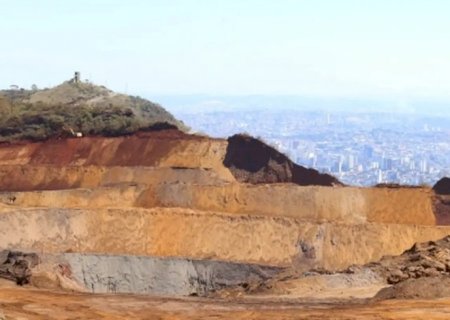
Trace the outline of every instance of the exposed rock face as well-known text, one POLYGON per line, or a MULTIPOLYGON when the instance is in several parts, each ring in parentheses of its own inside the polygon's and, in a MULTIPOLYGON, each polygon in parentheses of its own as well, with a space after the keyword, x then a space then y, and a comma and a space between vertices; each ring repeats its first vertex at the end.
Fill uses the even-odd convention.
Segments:
POLYGON ((253 264, 237 263, 207 260, 196 260, 179 258, 120 255, 67 253, 59 254, 43 254, 2 251, 0 255, 0 278, 11 280, 22 286, 29 283, 41 288, 55 289, 55 288, 96 293, 128 293, 166 295, 190 295, 203 296, 229 286, 247 288, 250 284, 268 280, 281 272, 283 268, 253 264))
POLYGON ((2 278, 14 281, 18 284, 21 285, 29 283, 31 275, 31 269, 37 265, 39 260, 37 255, 33 253, 25 253, 14 251, 5 250, 0 252, 0 278, 2 278))
POLYGON ((334 271, 344 269, 352 264, 363 264, 380 259, 385 254, 400 254, 417 241, 436 240, 450 233, 450 228, 438 228, 431 226, 413 226, 397 224, 377 224, 373 223, 355 224, 318 223, 289 218, 240 214, 234 214, 178 208, 93 208, 88 209, 64 208, 31 208, 21 209, 8 207, 0 213, 0 230, 4 230, 0 235, 0 247, 25 248, 35 251, 48 253, 71 252, 99 254, 147 256, 166 257, 187 257, 198 260, 206 259, 284 267, 295 265, 299 270, 305 271, 311 268, 323 268, 334 271))
MULTIPOLYGON (((0 169, 5 176, 16 172, 18 176, 5 178, 0 185, 0 189, 7 191, 28 189, 20 186, 26 184, 29 190, 35 190, 36 181, 46 180, 39 172, 32 176, 27 174, 29 170, 33 172, 36 167, 47 167, 49 174, 53 173, 46 182, 47 186, 42 188, 56 190, 64 188, 81 187, 75 183, 63 185, 60 181, 70 181, 79 180, 77 176, 82 176, 86 170, 105 167, 126 167, 132 169, 138 169, 142 167, 149 169, 171 168, 178 169, 208 169, 230 181, 234 179, 230 172, 222 164, 227 145, 225 140, 217 139, 185 134, 177 130, 166 130, 162 131, 141 132, 128 136, 111 138, 95 137, 90 137, 54 140, 35 143, 18 143, 0 145, 0 169), (76 174, 69 177, 58 173, 62 170, 72 170, 76 168, 80 168, 76 174), (23 172, 21 180, 16 181, 20 172, 23 172)), ((118 176, 115 181, 127 180, 127 175, 123 177, 118 176)))
POLYGON ((264 281, 279 273, 281 268, 262 266, 250 264, 241 264, 216 261, 136 256, 120 256, 85 254, 68 253, 63 255, 63 259, 67 261, 70 266, 73 278, 84 284, 87 290, 94 293, 131 293, 169 295, 191 295, 202 296, 229 286, 247 287, 250 283, 264 281))
POLYGON ((224 165, 229 168, 238 181, 243 182, 256 184, 263 183, 274 183, 291 182, 300 185, 320 185, 325 186, 342 185, 337 179, 327 174, 320 174, 317 170, 305 168, 294 163, 281 153, 259 140, 249 136, 243 135, 235 135, 228 138, 228 143, 227 152, 224 161, 224 165))

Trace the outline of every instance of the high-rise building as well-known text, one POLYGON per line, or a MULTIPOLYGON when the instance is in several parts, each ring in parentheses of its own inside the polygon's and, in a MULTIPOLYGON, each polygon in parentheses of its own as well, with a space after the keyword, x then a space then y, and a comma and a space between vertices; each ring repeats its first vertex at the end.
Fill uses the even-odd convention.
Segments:
POLYGON ((385 171, 388 170, 392 170, 392 163, 393 163, 392 159, 383 157, 381 163, 381 169, 385 171))
POLYGON ((367 159, 371 159, 373 155, 373 151, 374 151, 372 147, 373 146, 367 145, 366 144, 363 148, 362 153, 364 158, 367 159))
POLYGON ((357 164, 357 160, 356 156, 352 155, 349 155, 348 158, 348 166, 349 170, 352 170, 357 164))
POLYGON ((420 172, 425 173, 429 172, 428 171, 428 164, 426 159, 422 159, 420 162, 420 172))
POLYGON ((383 174, 382 170, 378 170, 378 174, 377 183, 382 183, 384 182, 383 178, 383 174))

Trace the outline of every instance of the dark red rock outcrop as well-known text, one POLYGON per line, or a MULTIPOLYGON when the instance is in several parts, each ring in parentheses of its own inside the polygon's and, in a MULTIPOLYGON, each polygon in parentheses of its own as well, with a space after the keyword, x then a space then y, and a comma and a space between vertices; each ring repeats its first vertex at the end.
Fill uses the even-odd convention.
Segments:
POLYGON ((439 225, 450 225, 450 178, 444 177, 437 182, 433 187, 433 190, 435 194, 434 201, 434 211, 436 218, 436 223, 439 225))
POLYGON ((433 187, 433 189, 436 194, 443 195, 450 195, 450 178, 446 177, 444 177, 438 181, 433 187))
POLYGON ((291 182, 300 185, 314 185, 329 186, 342 185, 342 183, 333 176, 326 174, 321 174, 317 170, 305 168, 294 163, 286 156, 272 147, 257 139, 246 135, 239 134, 228 137, 228 145, 226 154, 223 164, 228 167, 237 180, 241 182, 256 184, 269 183, 280 183, 291 182))

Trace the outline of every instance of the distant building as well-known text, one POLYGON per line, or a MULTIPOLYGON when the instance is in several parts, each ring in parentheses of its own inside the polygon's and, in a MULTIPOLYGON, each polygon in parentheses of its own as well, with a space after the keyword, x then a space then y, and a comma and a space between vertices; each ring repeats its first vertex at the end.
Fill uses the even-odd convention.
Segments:
POLYGON ((317 157, 314 153, 310 153, 308 156, 308 161, 307 165, 310 167, 315 168, 317 164, 317 157))
POLYGON ((349 154, 351 155, 348 155, 348 167, 351 171, 357 164, 357 158, 353 155, 349 154))
POLYGON ((392 170, 392 166, 393 162, 392 159, 388 158, 382 158, 381 165, 381 169, 385 171, 388 170, 392 170))
POLYGON ((371 159, 373 155, 373 147, 372 147, 369 145, 365 145, 363 149, 363 157, 367 159, 371 159))
POLYGON ((382 171, 380 170, 378 170, 378 174, 377 183, 382 183, 384 182, 383 175, 382 171))
POLYGON ((428 164, 426 159, 424 159, 420 161, 420 172, 425 173, 429 172, 428 171, 428 164))

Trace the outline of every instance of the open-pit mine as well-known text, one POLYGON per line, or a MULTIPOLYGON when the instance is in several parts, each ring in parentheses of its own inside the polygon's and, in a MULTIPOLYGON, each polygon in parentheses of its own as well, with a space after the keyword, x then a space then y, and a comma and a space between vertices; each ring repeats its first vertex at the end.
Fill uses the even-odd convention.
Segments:
POLYGON ((367 319, 449 319, 450 313, 450 180, 445 177, 432 188, 423 186, 380 185, 369 188, 346 186, 333 176, 297 165, 271 146, 246 134, 237 134, 224 140, 191 133, 187 127, 160 106, 146 100, 113 92, 104 87, 82 82, 76 77, 54 88, 39 90, 2 90, 0 96, 0 319, 367 319))
POLYGON ((440 288, 422 279, 444 283, 450 267, 450 250, 445 237, 450 233, 445 196, 425 187, 380 186, 371 188, 346 187, 333 177, 297 166, 283 155, 259 140, 239 134, 226 140, 184 133, 175 129, 149 131, 118 137, 55 138, 40 142, 17 141, 0 145, 0 247, 3 251, 0 255, 0 316, 4 319, 345 319, 409 319, 413 318, 446 319, 450 316, 450 299, 435 299, 442 290, 431 296, 409 294, 413 290, 430 292, 427 287, 440 288))

